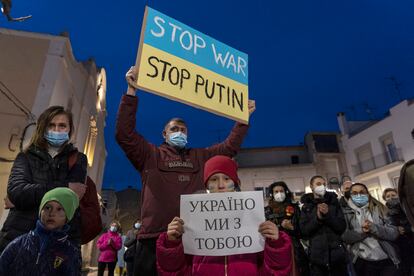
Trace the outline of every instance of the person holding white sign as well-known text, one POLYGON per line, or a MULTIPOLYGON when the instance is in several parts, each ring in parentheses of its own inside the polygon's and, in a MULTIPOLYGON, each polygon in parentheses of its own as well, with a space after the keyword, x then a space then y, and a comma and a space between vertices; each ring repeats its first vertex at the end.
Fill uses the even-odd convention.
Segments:
MULTIPOLYGON (((278 228, 272 221, 266 221, 260 224, 258 231, 265 239, 265 246, 263 251, 257 253, 239 254, 224 256, 204 256, 188 255, 184 253, 183 243, 181 238, 184 233, 184 222, 180 217, 175 217, 168 226, 167 232, 161 234, 157 241, 157 266, 159 275, 229 275, 289 275, 292 267, 291 242, 289 235, 284 232, 279 232, 278 228)), ((225 156, 214 156, 206 162, 204 169, 204 182, 209 193, 232 192, 239 190, 240 186, 240 182, 237 174, 237 165, 235 161, 225 156)))
MULTIPOLYGON (((165 142, 159 146, 150 143, 140 134, 135 130, 138 99, 136 92, 135 83, 137 76, 137 70, 132 66, 126 75, 128 86, 127 94, 122 97, 117 117, 116 128, 116 140, 126 154, 129 160, 140 173, 142 178, 141 206, 141 214, 142 226, 138 234, 138 238, 141 245, 140 251, 135 255, 134 275, 156 275, 155 254, 156 241, 159 235, 167 230, 167 225, 174 217, 179 215, 180 194, 191 194, 203 188, 203 167, 206 160, 215 155, 223 155, 232 156, 236 155, 247 132, 248 124, 236 123, 227 139, 221 143, 205 148, 186 148, 188 131, 186 124, 182 119, 174 118, 167 122, 162 133, 165 142)), ((254 101, 250 101, 249 108, 250 115, 255 109, 254 101)))

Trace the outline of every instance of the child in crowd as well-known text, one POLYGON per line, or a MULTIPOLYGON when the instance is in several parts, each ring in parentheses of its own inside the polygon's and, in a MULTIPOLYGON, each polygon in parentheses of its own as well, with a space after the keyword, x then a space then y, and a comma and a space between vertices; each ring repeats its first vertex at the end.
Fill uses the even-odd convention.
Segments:
POLYGON ((32 276, 41 275, 79 275, 80 262, 79 255, 79 250, 72 243, 67 240, 69 227, 68 222, 73 218, 75 211, 79 205, 79 199, 75 192, 68 188, 62 187, 50 190, 43 197, 39 209, 39 214, 40 218, 36 224, 36 228, 28 233, 21 236, 12 241, 5 249, 0 257, 0 275, 28 275, 32 276))
MULTIPOLYGON (((256 253, 232 255, 228 256, 196 256, 184 254, 183 246, 181 238, 183 233, 183 226, 184 222, 181 218, 175 217, 168 226, 167 232, 161 234, 157 241, 157 266, 159 275, 226 275, 230 276, 235 275, 289 275, 292 266, 291 247, 291 241, 288 234, 278 230, 277 226, 272 222, 268 221, 261 223, 258 230, 266 239, 264 251, 256 253)), ((239 190, 240 182, 237 173, 237 164, 229 157, 217 155, 210 159, 205 163, 204 172, 204 182, 210 193, 223 192, 233 192, 239 190)))

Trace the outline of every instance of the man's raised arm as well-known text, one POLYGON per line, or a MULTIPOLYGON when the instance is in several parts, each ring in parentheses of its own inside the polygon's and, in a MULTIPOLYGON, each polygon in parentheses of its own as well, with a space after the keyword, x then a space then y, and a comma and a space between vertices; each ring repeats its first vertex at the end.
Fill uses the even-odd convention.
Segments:
POLYGON ((135 67, 131 67, 129 71, 126 74, 126 78, 128 86, 126 95, 123 95, 120 103, 116 121, 116 130, 115 134, 116 140, 123 150, 132 164, 133 164, 136 169, 140 171, 143 169, 145 161, 151 150, 152 145, 148 143, 142 135, 137 132, 135 128, 136 124, 136 114, 138 102, 138 98, 136 96, 136 89, 135 82, 137 74, 135 67))

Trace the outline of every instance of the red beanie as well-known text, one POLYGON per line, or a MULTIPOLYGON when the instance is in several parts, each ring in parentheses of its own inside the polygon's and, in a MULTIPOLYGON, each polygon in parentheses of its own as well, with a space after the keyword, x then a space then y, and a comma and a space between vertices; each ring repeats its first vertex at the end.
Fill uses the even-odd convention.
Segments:
POLYGON ((225 174, 231 178, 236 186, 240 186, 240 181, 237 174, 237 165, 235 161, 230 158, 226 156, 218 155, 216 155, 208 160, 205 164, 204 169, 204 184, 207 185, 207 182, 209 178, 213 175, 217 173, 221 173, 225 174))

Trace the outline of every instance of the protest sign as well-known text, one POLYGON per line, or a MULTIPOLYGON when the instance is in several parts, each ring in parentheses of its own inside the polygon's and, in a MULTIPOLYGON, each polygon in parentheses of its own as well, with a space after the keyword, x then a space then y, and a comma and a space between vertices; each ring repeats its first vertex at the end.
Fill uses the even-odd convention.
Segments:
POLYGON ((146 7, 142 26, 140 42, 136 63, 138 70, 137 87, 141 89, 152 93, 224 116, 247 124, 249 117, 248 108, 248 59, 247 55, 216 40, 178 21, 151 8, 146 7))
POLYGON ((185 253, 188 254, 206 256, 220 256, 259 252, 264 250, 264 246, 265 240, 258 230, 260 223, 265 222, 264 211, 263 194, 260 190, 250 192, 240 192, 218 193, 203 194, 181 195, 180 208, 180 216, 184 222, 184 232, 182 239, 185 253))

